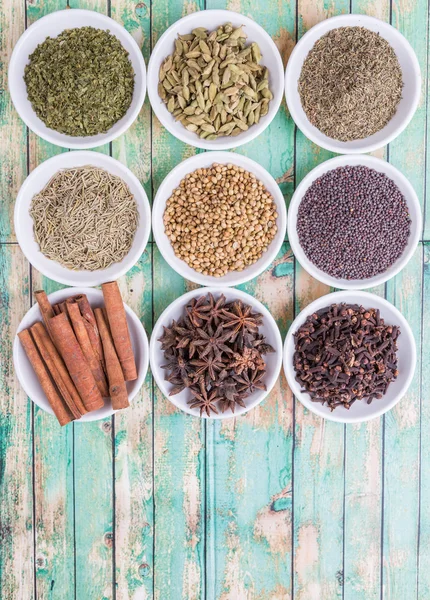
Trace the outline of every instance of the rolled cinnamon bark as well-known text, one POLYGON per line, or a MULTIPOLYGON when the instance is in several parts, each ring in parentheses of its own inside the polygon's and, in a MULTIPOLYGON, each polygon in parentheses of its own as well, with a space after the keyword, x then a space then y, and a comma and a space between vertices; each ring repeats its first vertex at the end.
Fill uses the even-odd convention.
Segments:
POLYGON ((55 316, 54 310, 49 301, 46 292, 43 290, 38 290, 34 292, 34 295, 38 304, 42 317, 49 334, 50 333, 49 326, 49 319, 55 316))
POLYGON ((103 397, 109 397, 109 392, 105 376, 100 362, 95 353, 89 338, 78 304, 71 302, 67 302, 67 308, 70 320, 77 339, 84 355, 92 372, 98 388, 103 397))
POLYGON ((102 341, 109 386, 109 392, 112 403, 112 408, 116 410, 128 407, 129 403, 127 390, 122 369, 119 361, 101 308, 96 308, 94 312, 102 341))
POLYGON ((53 310, 53 311, 55 315, 60 314, 61 310, 60 309, 59 304, 56 304, 52 306, 53 310))
POLYGON ((61 426, 65 425, 73 420, 73 415, 63 400, 58 393, 53 383, 31 336, 29 330, 23 330, 17 334, 43 390, 51 407, 61 426))
POLYGON ((125 380, 129 381, 137 379, 137 371, 131 343, 124 304, 116 281, 102 284, 102 289, 105 302, 105 306, 111 333, 115 348, 117 354, 123 371, 125 380))
POLYGON ((66 365, 70 375, 77 389, 86 409, 90 412, 101 408, 104 404, 103 400, 93 375, 74 333, 70 321, 65 313, 61 313, 50 319, 49 323, 54 343, 58 350, 66 365))
POLYGON ((104 370, 105 370, 102 342, 101 341, 94 313, 90 305, 86 295, 76 295, 74 298, 79 307, 84 323, 85 327, 94 350, 97 357, 101 363, 104 370))
POLYGON ((44 326, 41 322, 36 322, 30 329, 32 336, 49 372, 57 387, 61 395, 75 418, 78 419, 84 414, 88 412, 85 407, 60 355, 55 347, 44 326))

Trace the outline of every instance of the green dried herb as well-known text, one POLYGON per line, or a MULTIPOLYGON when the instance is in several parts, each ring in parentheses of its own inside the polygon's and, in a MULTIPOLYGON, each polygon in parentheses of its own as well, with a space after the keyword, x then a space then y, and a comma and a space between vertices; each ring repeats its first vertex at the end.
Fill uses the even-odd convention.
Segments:
POLYGON ((401 68, 395 52, 388 42, 378 34, 363 27, 341 27, 330 31, 319 39, 310 51, 304 62, 298 84, 298 88, 303 108, 310 122, 328 137, 345 142, 366 138, 384 128, 394 115, 401 99, 403 85, 401 68))
POLYGON ((63 31, 57 38, 49 37, 35 49, 25 70, 24 78, 27 88, 28 98, 35 112, 47 127, 71 136, 89 136, 107 132, 127 112, 132 100, 134 85, 134 72, 127 52, 116 37, 108 32, 90 27, 83 27, 63 31))

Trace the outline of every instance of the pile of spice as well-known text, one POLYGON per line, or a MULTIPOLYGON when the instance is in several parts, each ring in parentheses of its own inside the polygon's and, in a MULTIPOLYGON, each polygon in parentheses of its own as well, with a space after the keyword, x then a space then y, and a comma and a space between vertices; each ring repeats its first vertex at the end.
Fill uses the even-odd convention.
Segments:
POLYGON ((407 204, 403 195, 394 182, 384 174, 361 165, 340 167, 330 171, 314 181, 305 194, 299 206, 297 220, 297 230, 300 244, 309 260, 320 269, 335 278, 354 279, 366 279, 384 272, 402 255, 408 243, 411 221, 407 204))
POLYGON ((37 322, 31 327, 18 333, 19 338, 49 403, 61 426, 81 417, 89 412, 102 408, 104 404, 103 398, 110 398, 115 411, 129 406, 126 382, 137 379, 137 373, 123 301, 116 281, 102 284, 105 307, 92 309, 86 295, 73 296, 59 304, 51 306, 44 290, 34 292, 44 322, 37 322))
POLYGON ((173 386, 169 395, 175 395, 187 389, 190 395, 188 402, 189 407, 200 409, 200 415, 223 412, 229 409, 234 414, 236 406, 245 407, 245 399, 256 390, 266 390, 264 382, 266 366, 263 356, 274 351, 259 331, 264 319, 261 314, 252 312, 252 307, 238 300, 227 303, 222 293, 217 299, 210 293, 188 302, 181 318, 164 328, 164 333, 159 339, 167 363, 161 367, 166 370, 165 379, 173 386))
POLYGON ((166 233, 177 256, 186 262, 191 268, 204 275, 220 277, 231 271, 241 271, 258 260, 267 249, 277 232, 276 220, 278 216, 275 203, 271 195, 260 181, 251 173, 242 168, 232 164, 215 164, 210 167, 199 169, 186 175, 167 202, 163 219, 166 233))
POLYGON ((175 42, 175 51, 165 59, 160 67, 158 93, 175 119, 180 121, 187 130, 194 132, 201 138, 213 140, 221 136, 235 136, 247 130, 269 112, 269 102, 274 97, 269 88, 269 70, 259 64, 262 56, 257 43, 246 44, 247 36, 242 27, 234 28, 230 22, 216 29, 210 32, 204 28, 196 28, 189 34, 179 35, 175 42))
POLYGON ((117 38, 108 31, 87 27, 64 30, 56 39, 48 37, 43 43, 39 44, 30 56, 30 62, 25 68, 24 80, 26 84, 28 97, 36 114, 49 128, 71 136, 91 136, 106 132, 125 115, 132 101, 134 86, 134 71, 126 51, 117 38))
POLYGON ((35 239, 44 255, 70 269, 91 271, 105 269, 114 263, 120 262, 130 251, 139 222, 139 214, 136 201, 125 182, 119 177, 111 174, 103 169, 87 165, 87 166, 61 170, 54 175, 42 191, 34 196, 31 203, 30 214, 33 219, 35 239))
POLYGON ((297 380, 303 388, 301 392, 307 392, 313 401, 325 404, 332 410, 339 406, 349 409, 356 400, 364 400, 369 404, 375 399, 381 399, 390 385, 398 376, 397 359, 397 340, 401 330, 396 326, 386 325, 378 310, 373 308, 366 309, 359 305, 341 304, 334 304, 310 315, 294 335, 295 347, 293 362, 297 380))
POLYGON ((395 114, 402 95, 403 84, 401 67, 393 49, 387 41, 378 34, 363 27, 341 27, 330 31, 321 37, 315 44, 304 61, 298 84, 302 106, 310 122, 328 137, 345 142, 362 139, 372 135, 384 128, 395 114))

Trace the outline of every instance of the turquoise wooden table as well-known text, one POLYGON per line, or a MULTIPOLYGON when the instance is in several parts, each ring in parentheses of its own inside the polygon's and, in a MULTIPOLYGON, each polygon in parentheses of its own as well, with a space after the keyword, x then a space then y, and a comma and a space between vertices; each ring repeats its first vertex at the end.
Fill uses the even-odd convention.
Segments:
MULTIPOLYGON (((419 110, 404 134, 376 155, 387 158, 410 179, 421 201, 425 219, 422 241, 409 265, 388 285, 372 290, 393 302, 412 324, 420 359, 411 388, 401 402, 387 416, 362 425, 346 426, 320 420, 294 400, 282 375, 268 399, 244 417, 222 421, 203 421, 179 412, 158 392, 149 374, 144 387, 130 409, 104 421, 59 428, 54 418, 33 406, 19 386, 12 367, 12 343, 17 324, 33 302, 32 291, 43 286, 50 292, 60 287, 31 268, 17 245, 13 229, 13 203, 24 177, 42 161, 62 151, 29 133, 13 108, 7 90, 7 65, 12 48, 25 28, 43 15, 65 7, 65 0, 3 0, 0 6, 1 45, 0 146, 1 184, 1 277, 0 544, 0 600, 97 600, 101 599, 134 600, 319 600, 430 599, 430 209, 425 212, 428 126, 428 0, 273 0, 262 2, 243 0, 152 0, 70 0, 70 7, 88 8, 106 13, 123 24, 141 45, 147 62, 153 45, 168 26, 186 13, 205 8, 231 8, 255 19, 274 37, 285 63, 297 39, 317 22, 341 12, 363 12, 389 21, 407 37, 417 53, 424 80, 419 110)), ((168 171, 196 151, 176 140, 156 121, 147 100, 138 120, 124 136, 98 151, 109 153, 129 166, 152 197, 168 171)), ((237 150, 262 163, 277 179, 288 203, 296 184, 317 164, 332 156, 309 142, 296 130, 284 103, 272 124, 258 139, 237 150)), ((287 243, 266 273, 242 287, 269 307, 284 336, 295 314, 312 300, 330 291, 301 270, 287 243)), ((140 315, 148 332, 162 310, 191 286, 167 267, 154 243, 150 243, 138 263, 119 281, 126 302, 140 315)))

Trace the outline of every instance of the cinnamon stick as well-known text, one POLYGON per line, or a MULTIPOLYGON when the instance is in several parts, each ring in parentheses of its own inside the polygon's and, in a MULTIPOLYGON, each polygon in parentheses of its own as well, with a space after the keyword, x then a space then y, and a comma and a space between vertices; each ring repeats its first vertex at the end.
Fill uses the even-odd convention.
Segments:
POLYGON ((53 311, 55 315, 60 314, 61 311, 60 310, 59 304, 56 304, 52 306, 53 310, 53 311))
POLYGON ((76 419, 88 412, 85 407, 61 357, 55 347, 44 326, 41 322, 36 322, 30 329, 32 336, 49 372, 65 402, 76 419))
POLYGON ((116 281, 102 284, 102 288, 109 325, 116 352, 118 356, 124 375, 124 380, 129 381, 137 379, 137 372, 127 321, 124 304, 116 281))
POLYGON ((42 317, 49 334, 50 333, 49 326, 49 321, 55 314, 53 308, 50 303, 47 296, 46 292, 43 290, 38 290, 34 292, 34 295, 38 304, 42 317))
POLYGON ((51 407, 61 426, 65 425, 73 420, 73 416, 68 407, 58 393, 53 383, 31 336, 29 330, 23 330, 17 334, 43 390, 51 407))
POLYGON ((127 390, 122 369, 118 358, 101 308, 96 308, 94 312, 102 341, 109 386, 109 392, 112 403, 112 408, 116 410, 128 407, 129 403, 127 390))
POLYGON ((83 354, 80 346, 72 328, 70 321, 65 313, 61 313, 50 319, 49 323, 54 343, 63 359, 71 377, 87 410, 92 411, 101 408, 104 404, 102 397, 90 368, 83 354))
POLYGON ((90 340, 96 355, 101 363, 104 370, 105 370, 103 351, 102 343, 100 337, 94 313, 85 294, 74 296, 76 302, 78 305, 90 340))
POLYGON ((79 344, 91 370, 99 390, 103 397, 109 397, 109 392, 105 376, 101 364, 96 355, 90 341, 78 304, 71 302, 67 302, 67 308, 70 320, 79 344))

